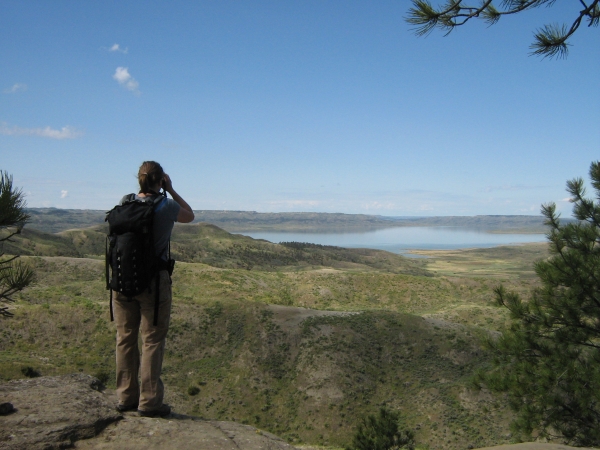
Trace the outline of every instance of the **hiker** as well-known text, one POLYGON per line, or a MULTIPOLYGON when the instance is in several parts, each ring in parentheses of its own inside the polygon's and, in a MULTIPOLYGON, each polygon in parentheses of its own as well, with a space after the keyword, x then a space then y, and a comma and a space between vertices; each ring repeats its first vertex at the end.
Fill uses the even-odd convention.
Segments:
MULTIPOLYGON (((164 387, 160 378, 166 337, 169 326, 172 296, 170 273, 173 267, 174 261, 170 260, 169 243, 174 222, 188 223, 194 220, 194 214, 190 206, 173 188, 171 180, 158 163, 153 161, 144 161, 138 171, 139 193, 125 196, 118 205, 152 203, 151 230, 151 245, 157 262, 152 274, 147 277, 150 281, 147 289, 134 296, 128 296, 112 282, 118 283, 119 276, 127 280, 125 275, 116 274, 118 263, 110 262, 113 273, 109 286, 108 275, 109 257, 107 252, 107 287, 111 288, 111 309, 116 325, 116 371, 118 404, 116 409, 120 412, 137 410, 139 415, 148 417, 165 416, 171 413, 171 407, 163 402, 164 387), (142 345, 141 358, 138 346, 138 334, 141 328, 142 345), (167 193, 171 195, 172 199, 160 193, 161 188, 167 193), (141 387, 138 379, 138 373, 141 378, 141 387)), ((108 212, 107 221, 112 225, 108 212)))

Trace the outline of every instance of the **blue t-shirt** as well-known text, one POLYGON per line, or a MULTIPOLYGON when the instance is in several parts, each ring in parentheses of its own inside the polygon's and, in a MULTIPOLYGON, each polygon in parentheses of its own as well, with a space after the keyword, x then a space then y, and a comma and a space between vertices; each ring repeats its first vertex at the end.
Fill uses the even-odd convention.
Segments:
MULTIPOLYGON (((159 204, 155 206, 155 210, 153 226, 155 251, 157 256, 166 261, 168 258, 168 244, 174 224, 177 220, 177 217, 180 209, 180 205, 172 199, 165 197, 159 204)), ((135 200, 146 201, 151 201, 155 199, 155 196, 139 197, 136 193, 135 200)), ((128 195, 125 195, 118 204, 123 204, 127 199, 128 195)))

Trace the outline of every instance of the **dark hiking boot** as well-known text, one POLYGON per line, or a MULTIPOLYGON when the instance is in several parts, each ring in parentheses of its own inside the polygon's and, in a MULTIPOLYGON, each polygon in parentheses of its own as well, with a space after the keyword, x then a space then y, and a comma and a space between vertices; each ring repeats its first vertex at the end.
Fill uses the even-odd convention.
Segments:
POLYGON ((116 409, 118 412, 122 413, 130 411, 134 411, 137 410, 137 404, 125 405, 121 404, 117 404, 116 409))
POLYGON ((158 408, 153 410, 149 410, 147 411, 138 409, 138 412, 139 416, 144 417, 164 417, 170 414, 171 412, 171 408, 168 404, 163 404, 158 408))

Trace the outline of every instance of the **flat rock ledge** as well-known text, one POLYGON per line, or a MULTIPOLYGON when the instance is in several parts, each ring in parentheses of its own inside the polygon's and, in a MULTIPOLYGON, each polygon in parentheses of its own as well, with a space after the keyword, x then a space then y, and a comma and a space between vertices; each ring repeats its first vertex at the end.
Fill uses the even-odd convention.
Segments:
MULTIPOLYGON (((150 449, 173 450, 178 449, 221 450, 291 450, 297 449, 278 437, 250 426, 232 422, 202 420, 194 417, 173 413, 165 418, 145 418, 137 416, 136 412, 121 414, 114 409, 116 398, 113 392, 105 390, 97 378, 83 374, 72 374, 55 377, 43 377, 13 381, 0 385, 0 404, 10 403, 14 409, 8 408, 0 417, 0 450, 53 450, 71 448, 88 450, 121 449, 135 450, 150 449)), ((574 450, 575 448, 557 444, 524 443, 487 448, 482 450, 574 450)), ((303 447, 303 450, 309 450, 313 447, 303 447)))
POLYGON ((0 449, 55 449, 68 448, 73 442, 95 436, 109 424, 123 418, 104 398, 100 390, 103 385, 95 378, 81 373, 57 377, 43 377, 12 381, 0 386, 0 402, 9 402, 14 406, 14 411, 0 419, 0 449))
POLYGON ((272 450, 291 450, 295 448, 276 436, 249 426, 231 422, 209 421, 174 413, 166 418, 141 418, 135 412, 120 414, 114 409, 115 401, 113 394, 103 391, 103 385, 95 378, 81 373, 55 377, 43 377, 13 381, 0 385, 0 403, 9 402, 13 405, 14 411, 0 418, 0 450, 50 450, 70 448, 85 449, 159 449, 272 450))

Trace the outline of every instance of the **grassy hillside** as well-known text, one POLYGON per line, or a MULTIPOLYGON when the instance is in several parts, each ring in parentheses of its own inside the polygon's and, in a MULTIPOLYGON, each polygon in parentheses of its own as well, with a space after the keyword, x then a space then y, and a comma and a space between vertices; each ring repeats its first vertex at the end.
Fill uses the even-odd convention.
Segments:
POLYGON ((106 211, 97 210, 61 209, 55 208, 27 208, 27 212, 31 218, 26 228, 28 228, 49 233, 55 233, 71 229, 84 228, 98 225, 104 222, 106 211))
MULTIPOLYGON (((428 259, 412 259, 378 250, 354 249, 302 244, 280 245, 231 234, 207 223, 176 227, 173 237, 172 250, 178 262, 175 287, 186 298, 207 299, 207 294, 219 299, 231 298, 310 308, 346 311, 378 309, 424 315, 458 323, 497 327, 506 322, 504 311, 491 306, 492 289, 500 283, 525 294, 537 281, 532 269, 533 261, 545 256, 545 244, 462 251, 422 251, 428 259), (184 261, 202 263, 228 271, 212 271, 207 267, 200 271, 190 271, 183 265, 184 261)), ((51 235, 29 230, 5 247, 5 251, 40 255, 102 258, 105 242, 105 229, 94 227, 51 235)), ((44 260, 47 265, 54 260, 44 260)))
MULTIPOLYGON (((65 237, 59 234, 51 234, 25 227, 20 234, 16 235, 3 243, 2 251, 6 254, 17 254, 31 256, 35 255, 46 256, 75 256, 73 257, 83 256, 73 244, 72 240, 65 237)), ((7 230, 0 230, 0 236, 4 237, 9 234, 7 230)))
MULTIPOLYGON (((280 245, 231 234, 207 223, 176 227, 172 247, 179 260, 173 277, 174 305, 164 369, 168 400, 180 411, 205 417, 245 422, 281 435, 289 441, 340 447, 348 442, 359 419, 384 405, 401 411, 420 442, 432 449, 462 449, 510 442, 508 423, 510 416, 502 399, 468 389, 469 376, 476 368, 487 365, 487 355, 480 345, 480 337, 506 325, 506 312, 491 305, 492 289, 500 282, 523 293, 538 283, 532 271, 532 261, 547 256, 545 245, 530 245, 466 251, 426 252, 427 259, 410 259, 385 252, 291 243, 280 245)), ((36 283, 18 296, 14 319, 3 321, 0 349, 0 379, 23 378, 25 368, 47 375, 84 371, 114 384, 114 325, 109 322, 103 260, 105 230, 99 226, 51 235, 27 230, 11 244, 13 250, 38 256, 23 257, 36 269, 36 283)))
MULTIPOLYGON (((202 223, 187 225, 176 225, 172 235, 171 246, 172 256, 179 261, 188 262, 199 262, 222 268, 233 268, 263 270, 270 271, 275 270, 329 267, 359 270, 381 270, 389 272, 422 275, 428 275, 423 262, 378 250, 362 249, 349 249, 338 247, 309 244, 289 243, 285 245, 274 244, 263 240, 256 240, 246 236, 231 234, 213 225, 202 223)), ((33 256, 103 257, 105 252, 107 226, 96 226, 82 229, 64 231, 56 234, 50 234, 25 228, 21 235, 16 236, 4 246, 5 253, 33 256)))
POLYGON ((507 278, 529 280, 536 278, 533 265, 535 261, 543 259, 549 256, 548 249, 548 243, 533 243, 521 245, 501 246, 491 248, 459 250, 420 250, 410 252, 419 255, 426 256, 426 268, 439 275, 450 276, 484 277, 488 279, 498 279, 507 278))
POLYGON ((544 217, 540 215, 533 216, 523 215, 480 215, 476 216, 450 216, 428 217, 406 218, 389 218, 395 220, 396 224, 402 226, 459 227, 463 227, 475 229, 485 229, 491 232, 510 233, 544 233, 548 230, 544 223, 544 217))
MULTIPOLYGON (((182 262, 196 262, 231 270, 194 276, 184 268, 175 273, 184 280, 174 286, 189 298, 203 298, 208 291, 221 299, 231 294, 232 298, 319 309, 348 310, 379 309, 425 315, 459 323, 496 327, 505 322, 504 311, 491 306, 492 289, 500 283, 523 294, 538 282, 532 269, 533 262, 546 254, 545 243, 463 251, 419 251, 428 259, 411 259, 379 250, 355 249, 293 243, 280 245, 229 233, 209 224, 177 225, 173 235, 172 250, 180 268, 182 262)), ((11 243, 5 246, 6 253, 102 258, 105 242, 105 227, 93 227, 50 235, 27 229, 11 243)))
MULTIPOLYGON (((502 409, 490 415, 483 412, 497 410, 500 403, 486 394, 470 392, 466 387, 470 373, 486 361, 478 342, 481 328, 425 319, 417 315, 380 310, 353 313, 320 311, 269 304, 268 299, 286 303, 290 300, 276 295, 277 290, 287 285, 285 276, 275 273, 212 268, 201 264, 181 264, 174 282, 175 294, 172 324, 168 341, 164 375, 169 399, 180 411, 211 418, 241 421, 280 434, 290 441, 338 445, 346 443, 360 417, 384 404, 404 412, 408 424, 417 429, 419 440, 435 448, 465 448, 469 445, 481 446, 505 441, 507 415, 502 409), (265 288, 254 296, 245 294, 263 283, 265 288), (191 288, 203 292, 192 295, 191 288)), ((22 294, 14 319, 3 322, 3 337, 0 347, 0 376, 4 379, 22 377, 21 369, 30 367, 45 375, 82 371, 104 378, 111 385, 114 371, 114 329, 109 321, 102 263, 96 260, 54 257, 30 259, 38 275, 38 284, 22 294)))
MULTIPOLYGON (((7 254, 18 254, 28 256, 45 256, 98 257, 103 256, 105 251, 106 233, 107 228, 103 226, 95 226, 82 229, 78 229, 54 233, 49 233, 37 230, 29 227, 25 227, 20 234, 13 237, 8 241, 3 243, 3 251, 7 254)), ((6 229, 0 232, 1 233, 6 233, 6 229)))
POLYGON ((389 272, 422 275, 428 275, 421 261, 413 260, 383 251, 364 249, 348 249, 339 247, 310 244, 290 243, 284 245, 274 244, 267 241, 254 239, 241 235, 231 234, 213 225, 207 224, 196 224, 185 226, 176 226, 173 233, 171 248, 174 258, 187 262, 202 262, 216 267, 267 270, 315 268, 326 267, 362 270, 381 270, 389 272))

